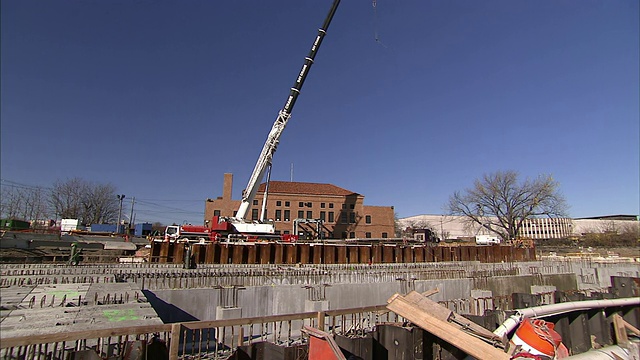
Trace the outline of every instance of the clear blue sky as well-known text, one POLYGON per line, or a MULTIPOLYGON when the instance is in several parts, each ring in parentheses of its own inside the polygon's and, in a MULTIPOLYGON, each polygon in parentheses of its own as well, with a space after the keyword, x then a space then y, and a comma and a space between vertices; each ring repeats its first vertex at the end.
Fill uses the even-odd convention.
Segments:
MULTIPOLYGON (((503 170, 517 170, 523 178, 551 173, 560 184, 573 217, 639 213, 639 87, 639 2, 635 0, 568 1, 378 0, 375 14, 371 1, 343 1, 337 11, 274 158, 273 180, 290 180, 292 163, 294 181, 330 183, 364 195, 366 205, 394 206, 399 217, 440 213, 452 192, 468 188, 483 174, 503 170)), ((177 1, 96 1, 2 0, 1 11, 1 179, 44 188, 73 177, 100 183, 111 183, 129 199, 136 196, 136 221, 202 222, 205 199, 222 195, 223 173, 234 173, 234 199, 240 197, 270 128, 331 5, 331 1, 177 1)))

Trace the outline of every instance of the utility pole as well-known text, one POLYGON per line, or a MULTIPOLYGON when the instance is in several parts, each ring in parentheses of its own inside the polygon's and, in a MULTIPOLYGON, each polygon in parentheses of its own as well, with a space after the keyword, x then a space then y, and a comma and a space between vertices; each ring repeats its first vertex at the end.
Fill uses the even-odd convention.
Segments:
POLYGON ((120 203, 119 206, 119 210, 117 226, 116 233, 119 234, 120 234, 120 226, 122 214, 123 199, 124 201, 125 195, 123 194, 121 195, 117 195, 117 197, 120 203))
MULTIPOLYGON (((131 210, 129 220, 129 230, 134 226, 133 219, 133 214, 135 201, 135 197, 133 197, 131 201, 131 210)), ((130 234, 130 231, 129 232, 130 234)))

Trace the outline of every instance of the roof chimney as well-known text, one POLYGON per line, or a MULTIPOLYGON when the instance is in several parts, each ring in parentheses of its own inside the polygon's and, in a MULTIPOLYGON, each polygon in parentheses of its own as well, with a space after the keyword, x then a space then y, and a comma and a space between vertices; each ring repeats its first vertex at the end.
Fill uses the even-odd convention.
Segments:
POLYGON ((225 173, 224 175, 223 190, 223 194, 222 198, 225 200, 231 200, 232 198, 233 175, 232 173, 225 173))

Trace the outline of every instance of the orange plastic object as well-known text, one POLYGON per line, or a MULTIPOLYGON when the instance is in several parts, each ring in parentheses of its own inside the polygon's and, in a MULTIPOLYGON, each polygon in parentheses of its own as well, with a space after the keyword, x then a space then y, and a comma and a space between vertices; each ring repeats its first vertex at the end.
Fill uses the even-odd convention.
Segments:
POLYGON ((557 356, 559 358, 564 357, 566 349, 562 343, 562 337, 554 329, 553 323, 538 319, 533 320, 526 317, 522 322, 511 340, 514 345, 520 345, 523 351, 536 355, 543 355, 551 357, 557 356))

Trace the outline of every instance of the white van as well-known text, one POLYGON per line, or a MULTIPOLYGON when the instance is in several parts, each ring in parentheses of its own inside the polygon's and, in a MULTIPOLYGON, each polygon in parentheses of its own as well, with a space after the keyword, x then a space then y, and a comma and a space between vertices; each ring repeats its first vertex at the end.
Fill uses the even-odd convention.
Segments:
POLYGON ((497 236, 493 235, 476 235, 475 237, 477 246, 478 245, 496 245, 500 244, 500 240, 497 236))

